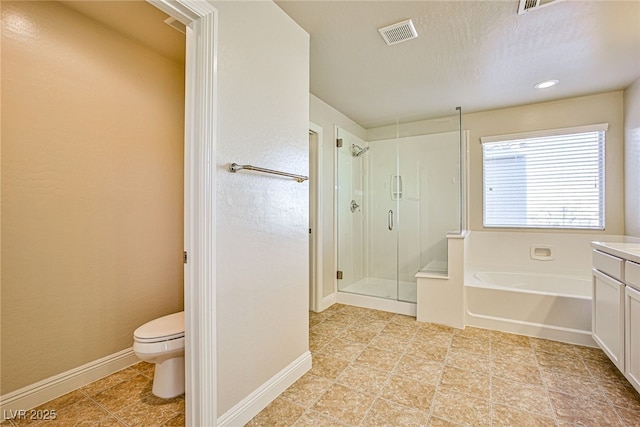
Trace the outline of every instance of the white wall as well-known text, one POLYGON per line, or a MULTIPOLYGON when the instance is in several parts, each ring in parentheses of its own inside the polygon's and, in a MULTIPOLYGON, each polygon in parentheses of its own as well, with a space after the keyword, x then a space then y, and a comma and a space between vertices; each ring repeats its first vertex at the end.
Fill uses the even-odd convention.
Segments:
POLYGON ((459 130, 460 126, 459 113, 455 111, 455 114, 445 117, 429 120, 401 123, 373 128, 366 129, 366 140, 370 142, 374 141, 415 136, 450 132, 459 130))
POLYGON ((624 134, 624 152, 625 158, 624 167, 625 175, 624 179, 625 183, 625 204, 624 208, 625 216, 625 234, 631 236, 640 237, 640 77, 628 88, 624 91, 624 125, 625 129, 624 134))
POLYGON ((605 200, 606 229, 602 231, 593 231, 594 234, 624 234, 624 211, 623 207, 624 195, 623 168, 623 105, 622 92, 618 91, 595 95, 477 113, 463 115, 463 129, 470 129, 469 150, 470 187, 469 192, 469 218, 471 230, 482 230, 482 152, 479 138, 483 136, 497 135, 576 126, 600 123, 609 123, 609 128, 606 134, 605 163, 605 200))
POLYGON ((366 133, 364 129, 347 117, 315 96, 310 94, 310 112, 309 121, 323 128, 323 170, 319 173, 322 180, 322 195, 323 217, 324 224, 322 232, 323 243, 322 264, 323 273, 322 296, 327 297, 333 294, 336 281, 334 226, 335 228, 334 217, 336 212, 335 203, 335 186, 334 179, 335 175, 336 141, 335 126, 339 126, 359 138, 364 139, 366 133))
POLYGON ((228 173, 228 164, 235 162, 308 175, 309 147, 308 133, 309 113, 309 36, 273 2, 234 2, 218 1, 213 3, 219 12, 217 179, 217 285, 218 411, 222 415, 308 351, 308 181, 302 184, 289 179, 252 172, 228 173))
MULTIPOLYGON (((546 274, 563 274, 584 277, 590 277, 592 268, 591 243, 594 239, 593 234, 581 233, 562 234, 551 232, 530 232, 526 233, 497 231, 472 231, 465 240, 465 268, 467 272, 480 271, 532 272, 546 274), (531 247, 544 246, 549 248, 553 259, 547 260, 536 260, 531 255, 531 247)), ((600 235, 597 240, 610 241, 623 241, 623 237, 619 235, 600 235)))

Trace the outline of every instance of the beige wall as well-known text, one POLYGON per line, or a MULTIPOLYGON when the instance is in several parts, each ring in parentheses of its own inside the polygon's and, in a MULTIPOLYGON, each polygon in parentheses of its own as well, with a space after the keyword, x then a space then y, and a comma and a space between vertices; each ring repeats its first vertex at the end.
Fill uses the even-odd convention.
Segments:
POLYGON ((625 234, 631 236, 640 237, 640 77, 630 87, 626 89, 624 93, 625 161, 624 167, 625 173, 625 234))
POLYGON ((1 381, 4 394, 132 346, 133 329, 156 317, 183 309, 183 117, 184 81, 183 64, 173 62, 54 2, 2 2, 2 219, 1 326, 2 330, 1 381))
POLYGON ((623 162, 623 92, 617 91, 608 93, 529 105, 518 107, 463 115, 463 129, 470 129, 469 146, 469 222, 471 230, 482 230, 482 152, 479 137, 602 123, 608 123, 609 127, 606 134, 605 163, 605 201, 606 230, 592 232, 596 234, 624 234, 624 212, 623 207, 624 197, 623 162))

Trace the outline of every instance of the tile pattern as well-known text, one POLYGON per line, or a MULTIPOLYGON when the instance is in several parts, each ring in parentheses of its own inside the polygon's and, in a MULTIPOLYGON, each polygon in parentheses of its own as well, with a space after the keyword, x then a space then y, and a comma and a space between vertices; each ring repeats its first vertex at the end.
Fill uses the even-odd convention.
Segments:
MULTIPOLYGON (((313 368, 248 423, 248 427, 265 426, 318 426, 323 427, 372 426, 640 426, 640 397, 600 350, 499 332, 473 328, 458 330, 433 324, 415 322, 416 318, 337 304, 321 313, 310 313, 310 346, 313 356, 313 368)), ((45 426, 145 426, 179 427, 185 425, 184 396, 168 400, 158 399, 151 394, 154 365, 142 362, 42 405, 35 409, 57 410, 56 421, 29 422, 24 420, 8 420, 0 423, 0 427, 45 426)))
POLYGON ((464 331, 417 321, 411 317, 337 304, 321 313, 310 313, 310 347, 313 357, 313 368, 248 423, 249 427, 266 426, 518 426, 640 426, 640 396, 600 350, 500 332, 468 327, 464 331))
POLYGON ((151 392, 154 369, 154 365, 144 362, 136 364, 37 407, 35 410, 56 411, 56 420, 33 420, 13 418, 0 423, 0 427, 40 427, 69 426, 132 427, 142 426, 146 427, 159 426, 168 427, 185 425, 185 408, 184 395, 171 399, 161 399, 154 396, 151 392))

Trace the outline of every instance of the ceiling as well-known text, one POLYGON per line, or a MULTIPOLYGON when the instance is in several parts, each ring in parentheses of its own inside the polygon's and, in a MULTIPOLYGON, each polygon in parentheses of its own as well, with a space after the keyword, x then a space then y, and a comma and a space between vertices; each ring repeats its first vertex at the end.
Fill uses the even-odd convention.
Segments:
MULTIPOLYGON (((481 111, 623 89, 640 76, 640 0, 625 1, 557 0, 547 6, 517 15, 519 0, 459 0, 437 1, 370 0, 350 1, 308 0, 276 0, 277 4, 310 34, 310 92, 366 128, 401 122, 454 115, 457 105, 465 112, 481 111), (393 46, 386 45, 376 29, 411 18, 419 37, 393 46), (534 84, 546 79, 559 79, 559 85, 545 90, 534 89, 534 84)), ((127 1, 73 1, 61 2, 176 61, 184 61, 185 36, 163 23, 167 16, 143 0, 127 1)))
POLYGON ((481 111, 623 89, 640 76, 640 1, 560 1, 517 15, 519 0, 430 1, 297 1, 275 1, 290 16, 310 34, 310 92, 366 128, 392 123, 399 118, 402 122, 453 115, 458 105, 465 112, 481 111), (409 18, 413 20, 419 37, 390 47, 385 44, 377 29, 409 18), (545 90, 535 89, 534 84, 547 79, 559 79, 559 85, 545 90))

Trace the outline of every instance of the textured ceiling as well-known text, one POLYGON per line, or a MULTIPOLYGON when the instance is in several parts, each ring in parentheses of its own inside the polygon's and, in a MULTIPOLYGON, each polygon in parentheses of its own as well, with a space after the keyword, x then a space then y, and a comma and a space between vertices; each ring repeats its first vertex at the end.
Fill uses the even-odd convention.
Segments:
POLYGON ((486 110, 623 89, 640 76, 640 1, 558 1, 548 6, 518 16, 518 0, 432 1, 397 1, 276 1, 278 5, 311 35, 311 92, 364 127, 372 127, 400 120, 407 121, 453 115, 458 105, 466 112, 486 110), (376 29, 381 27, 411 18, 420 37, 397 45, 387 46, 376 29), (546 79, 559 79, 561 84, 546 90, 533 89, 534 84, 546 79))
MULTIPOLYGON (((480 111, 623 89, 640 76, 640 1, 600 1, 560 0, 548 6, 518 16, 518 0, 382 1, 362 1, 295 0, 275 2, 311 35, 310 91, 366 128, 393 123, 398 119, 402 122, 454 115, 456 106, 461 106, 464 112, 480 111), (377 29, 409 18, 413 20, 420 37, 392 46, 384 43, 377 29), (561 84, 546 90, 535 90, 532 85, 546 79, 559 79, 561 84)), ((185 36, 162 22, 167 16, 144 1, 93 0, 89 1, 62 1, 68 6, 110 27, 176 61, 184 61, 185 36)))

